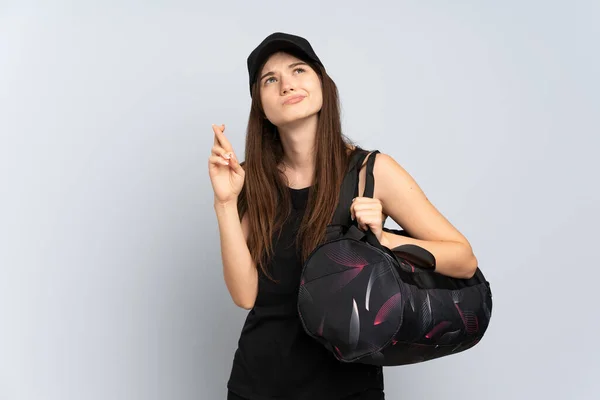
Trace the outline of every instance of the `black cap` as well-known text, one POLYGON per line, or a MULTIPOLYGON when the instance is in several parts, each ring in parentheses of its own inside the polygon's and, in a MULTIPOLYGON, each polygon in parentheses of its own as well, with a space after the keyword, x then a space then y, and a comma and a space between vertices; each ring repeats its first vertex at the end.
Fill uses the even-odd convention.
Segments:
POLYGON ((247 60, 249 76, 250 92, 252 85, 257 80, 258 69, 269 56, 279 51, 284 51, 296 56, 301 59, 313 61, 323 67, 323 65, 315 53, 310 44, 307 40, 299 36, 278 32, 268 36, 252 51, 247 60))

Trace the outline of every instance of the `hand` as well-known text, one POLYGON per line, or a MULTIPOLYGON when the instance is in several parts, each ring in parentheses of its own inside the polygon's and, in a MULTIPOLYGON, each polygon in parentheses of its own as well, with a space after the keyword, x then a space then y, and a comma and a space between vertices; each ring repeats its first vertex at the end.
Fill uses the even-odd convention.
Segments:
POLYGON ((224 133, 225 125, 217 126, 213 124, 212 126, 214 133, 214 143, 208 165, 211 182, 215 196, 215 201, 223 204, 229 202, 236 200, 243 186, 245 178, 245 171, 240 165, 231 145, 224 133))
POLYGON ((380 200, 378 199, 366 197, 356 197, 353 201, 350 210, 352 220, 356 220, 359 228, 364 231, 370 229, 380 243, 384 245, 383 227, 384 217, 382 213, 382 205, 380 200))

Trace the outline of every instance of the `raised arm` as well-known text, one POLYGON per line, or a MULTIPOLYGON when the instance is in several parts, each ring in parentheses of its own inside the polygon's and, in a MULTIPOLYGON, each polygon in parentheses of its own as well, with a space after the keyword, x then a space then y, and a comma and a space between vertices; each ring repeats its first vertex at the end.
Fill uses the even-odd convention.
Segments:
POLYGON ((213 130, 215 134, 214 143, 209 161, 209 172, 214 192, 214 207, 218 222, 224 278, 227 288, 234 303, 240 307, 250 310, 254 305, 258 289, 258 272, 247 245, 248 233, 248 226, 247 215, 240 221, 237 205, 237 199, 244 183, 245 171, 239 163, 230 143, 223 133, 224 126, 219 127, 213 124, 213 130))

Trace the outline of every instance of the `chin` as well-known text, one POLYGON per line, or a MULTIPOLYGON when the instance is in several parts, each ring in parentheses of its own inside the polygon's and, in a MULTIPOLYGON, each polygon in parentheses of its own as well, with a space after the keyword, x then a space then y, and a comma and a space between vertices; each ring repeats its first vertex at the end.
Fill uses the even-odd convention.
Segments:
POLYGON ((314 114, 310 114, 308 115, 302 115, 279 120, 275 125, 279 127, 291 125, 307 120, 314 116, 314 114))

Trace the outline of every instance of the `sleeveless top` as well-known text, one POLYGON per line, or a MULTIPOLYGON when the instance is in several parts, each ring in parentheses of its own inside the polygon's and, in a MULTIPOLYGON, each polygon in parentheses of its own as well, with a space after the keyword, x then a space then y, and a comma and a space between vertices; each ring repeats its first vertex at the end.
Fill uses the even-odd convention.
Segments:
POLYGON ((340 362, 326 349, 303 330, 297 311, 297 298, 302 267, 298 254, 299 250, 294 243, 307 204, 309 188, 297 189, 289 188, 292 202, 292 211, 282 228, 280 236, 274 235, 274 256, 268 266, 272 276, 278 283, 272 281, 259 270, 259 287, 254 307, 249 311, 240 336, 227 386, 230 391, 249 399, 290 399, 335 400, 368 389, 383 389, 383 375, 381 367, 363 364, 340 362))

